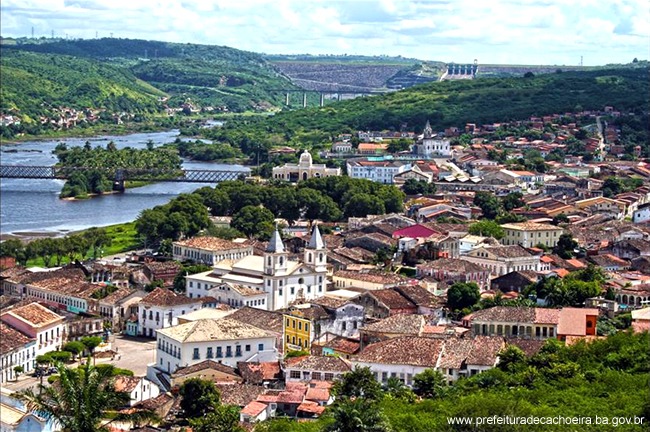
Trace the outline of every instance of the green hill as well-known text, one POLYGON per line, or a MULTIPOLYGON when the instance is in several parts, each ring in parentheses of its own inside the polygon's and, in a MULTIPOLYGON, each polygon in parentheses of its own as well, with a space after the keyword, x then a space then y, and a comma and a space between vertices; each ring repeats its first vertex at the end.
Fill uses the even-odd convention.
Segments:
POLYGON ((463 127, 467 122, 480 124, 525 119, 529 117, 583 110, 601 109, 606 105, 610 105, 623 112, 648 113, 650 104, 650 82, 648 78, 649 69, 647 63, 634 68, 603 69, 590 71, 553 73, 524 78, 487 78, 483 79, 434 82, 379 96, 360 98, 323 107, 278 113, 273 118, 230 122, 222 129, 211 131, 212 137, 246 148, 252 140, 269 146, 286 142, 309 146, 307 142, 302 143, 295 138, 320 131, 326 136, 348 131, 366 130, 399 129, 402 124, 411 129, 420 130, 429 119, 435 131, 450 126, 463 127))
POLYGON ((277 89, 292 89, 297 88, 259 54, 221 46, 173 43, 127 39, 105 38, 86 40, 17 40, 16 45, 6 46, 6 51, 15 50, 71 56, 88 59, 122 68, 168 94, 171 98, 167 103, 171 108, 178 107, 188 100, 199 106, 227 107, 228 111, 267 110, 283 103, 283 95, 277 89))
POLYGON ((127 69, 86 59, 60 55, 33 53, 3 48, 0 63, 1 68, 0 83, 2 94, 0 101, 0 112, 4 114, 17 114, 21 119, 22 129, 37 134, 40 128, 39 116, 46 116, 52 118, 59 107, 67 107, 79 110, 89 108, 113 112, 128 112, 134 115, 145 115, 160 111, 162 105, 157 101, 164 93, 136 77, 127 69))

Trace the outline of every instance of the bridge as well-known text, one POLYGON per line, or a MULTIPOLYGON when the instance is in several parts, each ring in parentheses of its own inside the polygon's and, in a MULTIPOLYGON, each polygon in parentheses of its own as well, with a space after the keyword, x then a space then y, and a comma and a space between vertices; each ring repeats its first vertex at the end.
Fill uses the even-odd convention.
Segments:
POLYGON ((319 96, 319 106, 323 107, 326 99, 335 99, 338 101, 373 95, 379 95, 387 93, 389 91, 373 90, 318 90, 296 89, 268 89, 267 92, 272 93, 280 93, 285 95, 285 105, 290 106, 290 94, 302 94, 302 106, 306 108, 308 104, 307 95, 310 94, 314 94, 319 96))
POLYGON ((114 182, 113 189, 117 191, 123 191, 125 181, 175 182, 200 183, 218 183, 223 181, 234 180, 249 174, 249 171, 221 170, 146 169, 128 168, 118 169, 79 167, 33 166, 0 165, 0 178, 27 179, 67 179, 76 172, 95 171, 103 171, 107 176, 112 177, 114 182))

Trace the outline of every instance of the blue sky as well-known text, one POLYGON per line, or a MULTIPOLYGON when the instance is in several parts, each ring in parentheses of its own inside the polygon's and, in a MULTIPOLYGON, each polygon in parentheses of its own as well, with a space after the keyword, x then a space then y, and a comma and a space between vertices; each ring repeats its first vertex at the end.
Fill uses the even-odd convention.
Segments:
POLYGON ((650 57, 650 9, 647 0, 440 0, 204 0, 200 1, 178 0, 3 0, 0 4, 0 26, 2 37, 30 36, 32 27, 36 36, 50 36, 52 30, 59 36, 78 38, 108 37, 111 33, 116 37, 223 45, 256 52, 288 54, 302 53, 323 54, 398 55, 428 60, 489 63, 578 65, 582 55, 585 66, 630 62, 633 58, 646 59, 650 57))

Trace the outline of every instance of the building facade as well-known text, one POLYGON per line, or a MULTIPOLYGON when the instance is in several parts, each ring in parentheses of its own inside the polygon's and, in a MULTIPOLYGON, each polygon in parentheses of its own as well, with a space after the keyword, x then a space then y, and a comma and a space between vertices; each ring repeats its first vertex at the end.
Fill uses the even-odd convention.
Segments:
POLYGON ((237 239, 233 241, 226 240, 214 237, 196 237, 179 241, 173 243, 173 260, 182 261, 190 260, 195 262, 213 266, 218 262, 226 259, 235 260, 240 259, 253 254, 253 247, 245 239, 237 239))
POLYGON ((298 164, 292 164, 288 163, 280 167, 274 167, 272 170, 272 179, 284 180, 292 182, 296 182, 306 180, 310 178, 316 178, 332 176, 341 176, 341 168, 329 168, 324 164, 313 164, 312 156, 307 149, 301 155, 298 164))
POLYGON ((501 225, 505 233, 504 238, 500 241, 505 245, 520 245, 524 247, 535 247, 540 244, 550 248, 555 247, 564 230, 561 228, 550 224, 546 224, 530 222, 524 222, 520 223, 510 223, 501 225))

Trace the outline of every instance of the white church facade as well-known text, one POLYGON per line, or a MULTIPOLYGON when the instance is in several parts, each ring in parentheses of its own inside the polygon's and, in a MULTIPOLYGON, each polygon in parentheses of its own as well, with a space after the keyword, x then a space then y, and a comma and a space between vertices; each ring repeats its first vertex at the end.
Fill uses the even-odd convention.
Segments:
POLYGON ((208 290, 202 294, 218 298, 225 285, 230 286, 232 295, 241 294, 244 303, 230 302, 233 306, 244 305, 269 310, 276 310, 286 308, 297 300, 311 300, 323 296, 327 289, 327 251, 318 227, 314 226, 310 240, 304 251, 303 261, 290 260, 279 233, 276 228, 263 255, 264 256, 250 255, 238 260, 224 260, 216 264, 210 273, 187 276, 187 284, 188 294, 191 290, 190 281, 193 287, 202 282, 208 290), (258 300, 251 303, 249 299, 254 297, 258 300), (206 278, 210 279, 211 284, 205 284, 206 278), (259 294, 265 295, 265 299, 259 299, 259 294))
POLYGON ((417 155, 427 158, 440 157, 448 157, 452 154, 450 146, 450 141, 446 139, 436 139, 429 122, 427 120, 423 133, 419 138, 416 144, 416 151, 417 155))
POLYGON ((341 168, 329 168, 324 164, 313 164, 312 156, 306 149, 301 155, 298 164, 294 164, 288 163, 280 167, 274 167, 272 170, 272 178, 275 179, 296 182, 315 177, 337 176, 341 175, 341 168))

